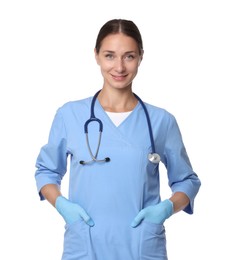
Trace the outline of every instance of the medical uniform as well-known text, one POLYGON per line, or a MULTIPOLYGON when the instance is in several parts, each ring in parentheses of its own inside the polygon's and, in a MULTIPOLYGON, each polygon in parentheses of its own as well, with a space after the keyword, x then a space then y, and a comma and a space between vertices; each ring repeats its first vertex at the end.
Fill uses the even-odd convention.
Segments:
MULTIPOLYGON (((80 161, 91 161, 90 154, 88 150, 84 130, 84 124, 90 116, 90 109, 92 97, 83 100, 68 102, 57 110, 51 129, 48 142, 40 151, 36 164, 37 169, 35 175, 37 186, 41 199, 44 199, 40 192, 41 188, 47 184, 56 184, 60 186, 67 169, 67 159, 70 158, 69 200, 83 207, 96 224, 92 227, 88 226, 82 219, 65 226, 63 260, 167 260, 165 229, 163 225, 159 225, 144 221, 135 228, 131 228, 131 223, 140 210, 150 205, 155 205, 161 201, 160 194, 159 164, 152 164, 147 157, 151 150, 151 146, 145 113, 139 102, 127 118, 117 127, 111 120, 97 99, 95 105, 95 115, 103 122, 103 134, 98 155, 98 159, 109 157, 111 162, 95 162, 81 166, 80 161)), ((162 163, 166 166, 168 173, 168 184, 173 192, 184 192, 190 199, 190 203, 183 211, 193 214, 194 199, 200 187, 200 180, 192 168, 183 143, 180 131, 174 116, 165 110, 145 103, 151 120, 156 151, 160 155, 162 163)), ((94 154, 98 144, 99 126, 95 121, 89 125, 89 141, 94 154)))

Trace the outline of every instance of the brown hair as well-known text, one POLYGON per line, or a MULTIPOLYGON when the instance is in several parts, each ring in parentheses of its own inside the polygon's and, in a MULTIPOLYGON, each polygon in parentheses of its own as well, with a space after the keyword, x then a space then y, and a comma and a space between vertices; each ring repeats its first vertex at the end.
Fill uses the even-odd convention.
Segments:
POLYGON ((97 37, 96 42, 95 48, 97 53, 99 53, 103 39, 107 36, 111 34, 116 34, 121 32, 122 33, 128 36, 133 38, 136 42, 138 46, 139 50, 140 55, 141 54, 143 49, 143 44, 141 34, 137 26, 132 21, 123 19, 112 19, 114 20, 110 20, 103 25, 100 30, 97 37))

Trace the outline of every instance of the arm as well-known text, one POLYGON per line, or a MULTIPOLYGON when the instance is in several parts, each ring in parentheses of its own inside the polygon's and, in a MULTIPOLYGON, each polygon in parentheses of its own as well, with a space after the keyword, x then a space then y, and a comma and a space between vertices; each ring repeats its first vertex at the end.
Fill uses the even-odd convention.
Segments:
POLYGON ((35 176, 38 190, 41 200, 45 199, 52 205, 53 205, 60 214, 68 225, 82 218, 89 226, 95 225, 92 220, 83 208, 76 203, 74 203, 61 195, 60 189, 61 181, 67 170, 67 157, 69 152, 67 148, 67 142, 66 131, 62 116, 62 114, 58 112, 56 115, 51 128, 48 144, 42 147, 42 148, 37 159, 36 165, 37 169, 35 176))
POLYGON ((190 161, 185 147, 183 142, 181 133, 175 118, 171 115, 168 125, 167 130, 167 134, 165 138, 165 142, 163 151, 162 160, 167 169, 168 177, 169 182, 168 183, 172 191, 172 195, 170 199, 174 205, 174 212, 177 212, 181 210, 189 214, 193 214, 194 200, 199 190, 201 184, 200 180, 195 172, 194 172, 190 161))
POLYGON ((46 200, 48 200, 55 208, 55 204, 57 197, 62 195, 57 185, 53 184, 48 184, 44 186, 43 186, 41 190, 41 193, 46 200))
POLYGON ((46 199, 53 205, 54 205, 56 197, 59 193, 61 182, 67 170, 67 158, 69 154, 67 147, 67 141, 66 130, 62 115, 59 110, 58 110, 54 118, 50 131, 48 142, 41 148, 38 156, 36 162, 36 167, 35 178, 38 192, 41 200, 44 200, 46 195, 46 199))
POLYGON ((185 193, 181 192, 176 192, 171 196, 170 201, 174 202, 173 203, 173 209, 174 213, 176 213, 186 208, 188 205, 190 201, 188 197, 185 193))

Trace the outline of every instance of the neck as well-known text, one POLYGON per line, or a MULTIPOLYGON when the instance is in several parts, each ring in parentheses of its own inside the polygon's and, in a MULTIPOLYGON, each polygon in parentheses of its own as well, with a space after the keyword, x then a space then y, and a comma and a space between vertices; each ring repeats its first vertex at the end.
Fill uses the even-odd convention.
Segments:
POLYGON ((125 112, 132 111, 135 107, 137 105, 138 101, 135 97, 131 89, 132 88, 124 89, 120 89, 106 88, 104 86, 98 96, 98 99, 101 105, 105 111, 112 112, 125 112))

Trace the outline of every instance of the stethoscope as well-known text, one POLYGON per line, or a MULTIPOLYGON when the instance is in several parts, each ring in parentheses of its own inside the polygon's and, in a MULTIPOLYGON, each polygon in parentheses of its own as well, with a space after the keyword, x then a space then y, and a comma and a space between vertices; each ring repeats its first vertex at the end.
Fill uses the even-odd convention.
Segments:
MULTIPOLYGON (((86 161, 82 160, 81 159, 80 164, 84 165, 89 164, 95 162, 100 162, 98 163, 105 162, 110 162, 110 158, 108 157, 107 157, 103 159, 97 159, 98 154, 101 142, 102 135, 103 129, 103 124, 101 120, 95 116, 94 109, 96 99, 101 90, 99 90, 93 97, 91 104, 90 117, 85 123, 84 126, 84 130, 86 137, 86 143, 91 157, 91 161, 86 161), (88 134, 88 127, 91 122, 97 122, 99 125, 99 137, 97 147, 95 154, 93 154, 93 153, 90 146, 88 134)), ((144 111, 146 116, 149 133, 151 143, 151 147, 152 151, 148 154, 148 158, 151 163, 158 164, 160 161, 160 155, 156 153, 153 137, 153 135, 151 123, 147 109, 145 105, 141 99, 134 93, 133 92, 134 95, 140 103, 144 111)))

